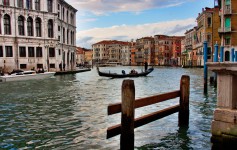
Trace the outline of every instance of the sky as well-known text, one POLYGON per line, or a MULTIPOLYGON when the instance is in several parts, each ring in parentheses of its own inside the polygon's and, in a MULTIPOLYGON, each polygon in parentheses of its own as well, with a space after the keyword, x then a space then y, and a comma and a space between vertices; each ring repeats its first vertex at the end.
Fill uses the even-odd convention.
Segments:
POLYGON ((202 13, 202 8, 208 7, 213 8, 214 6, 214 0, 64 0, 78 10, 76 16, 76 24, 77 28, 76 41, 78 47, 82 47, 91 49, 91 45, 104 40, 112 40, 129 41, 144 37, 157 35, 158 34, 163 34, 171 36, 174 35, 179 36, 183 36, 186 30, 188 30, 196 26, 196 20, 198 13, 202 13))

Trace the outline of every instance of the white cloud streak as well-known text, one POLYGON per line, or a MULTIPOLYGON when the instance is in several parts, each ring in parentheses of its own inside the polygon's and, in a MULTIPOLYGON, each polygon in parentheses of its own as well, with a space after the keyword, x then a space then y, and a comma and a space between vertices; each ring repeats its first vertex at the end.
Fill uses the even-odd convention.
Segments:
POLYGON ((115 26, 104 28, 95 28, 88 30, 81 31, 77 32, 77 46, 88 48, 91 48, 91 45, 102 40, 114 40, 131 41, 131 39, 135 39, 147 36, 153 36, 157 34, 174 35, 176 35, 183 36, 186 30, 190 29, 195 26, 195 18, 188 18, 190 19, 180 20, 176 20, 164 22, 157 23, 145 24, 130 26, 127 25, 115 26))
POLYGON ((103 15, 110 12, 138 12, 150 9, 157 8, 171 7, 176 6, 189 1, 194 1, 192 0, 146 0, 65 0, 74 7, 78 9, 78 11, 84 11, 91 12, 94 14, 99 15, 103 15))

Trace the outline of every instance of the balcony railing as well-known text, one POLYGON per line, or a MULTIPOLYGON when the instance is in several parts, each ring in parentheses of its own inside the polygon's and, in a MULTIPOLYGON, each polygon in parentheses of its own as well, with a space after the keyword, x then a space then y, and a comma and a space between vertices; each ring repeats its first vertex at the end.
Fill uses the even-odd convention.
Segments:
POLYGON ((225 15, 232 14, 232 9, 230 8, 226 9, 225 8, 224 13, 225 15))
POLYGON ((231 27, 220 27, 218 30, 219 33, 224 33, 231 32, 231 27))

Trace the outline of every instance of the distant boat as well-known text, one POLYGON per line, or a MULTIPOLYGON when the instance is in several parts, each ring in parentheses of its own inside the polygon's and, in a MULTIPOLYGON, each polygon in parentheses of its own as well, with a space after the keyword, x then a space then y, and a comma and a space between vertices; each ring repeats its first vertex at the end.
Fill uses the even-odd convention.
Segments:
POLYGON ((0 76, 0 82, 18 81, 27 80, 43 79, 52 77, 53 75, 54 77, 55 72, 51 72, 37 73, 37 72, 32 70, 26 71, 21 70, 17 70, 13 72, 9 75, 6 75, 0 76))
POLYGON ((99 75, 100 76, 107 77, 116 78, 120 78, 133 77, 137 77, 146 76, 154 70, 154 68, 149 68, 147 71, 138 73, 131 73, 127 74, 123 73, 122 74, 112 73, 107 73, 99 71, 99 67, 97 67, 97 71, 99 75))

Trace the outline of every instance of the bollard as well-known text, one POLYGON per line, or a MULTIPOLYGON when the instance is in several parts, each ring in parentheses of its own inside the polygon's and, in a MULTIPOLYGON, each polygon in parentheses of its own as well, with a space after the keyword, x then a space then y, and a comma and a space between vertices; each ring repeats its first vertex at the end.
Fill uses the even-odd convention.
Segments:
MULTIPOLYGON (((214 56, 214 62, 218 62, 218 44, 215 44, 214 49, 215 47, 214 56)), ((213 81, 215 88, 217 85, 217 73, 214 73, 214 81, 213 81)), ((211 81, 210 80, 210 82, 211 82, 211 81)))
POLYGON ((237 51, 235 51, 235 62, 237 62, 237 51))
POLYGON ((235 48, 232 48, 231 51, 231 61, 234 62, 234 56, 235 58, 234 52, 235 54, 234 49, 235 48))
POLYGON ((223 62, 224 60, 224 48, 225 47, 221 46, 220 51, 220 62, 223 62))
POLYGON ((134 121, 135 109, 134 105, 135 101, 135 90, 134 81, 132 80, 124 80, 122 86, 122 95, 121 118, 121 128, 120 145, 120 149, 123 150, 133 150, 134 148, 134 121))
POLYGON ((180 109, 178 117, 179 117, 179 124, 180 128, 182 126, 188 126, 189 124, 189 103, 190 87, 190 77, 186 75, 183 75, 180 82, 180 109))
POLYGON ((208 45, 207 41, 204 41, 203 43, 204 57, 204 94, 207 94, 207 81, 208 75, 206 61, 207 63, 207 52, 208 54, 207 49, 207 43, 208 45))

